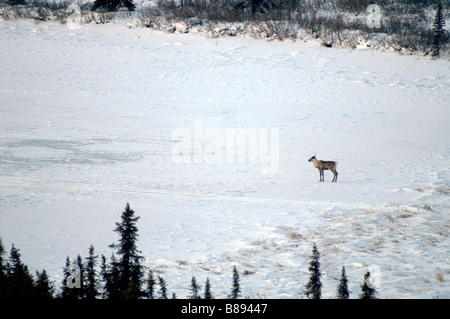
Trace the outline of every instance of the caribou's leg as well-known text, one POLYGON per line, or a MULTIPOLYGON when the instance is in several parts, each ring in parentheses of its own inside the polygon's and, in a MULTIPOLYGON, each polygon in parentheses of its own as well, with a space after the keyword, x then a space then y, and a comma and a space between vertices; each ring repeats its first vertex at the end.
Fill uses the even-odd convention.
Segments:
POLYGON ((332 182, 337 182, 338 172, 335 170, 332 171, 334 175, 332 182))

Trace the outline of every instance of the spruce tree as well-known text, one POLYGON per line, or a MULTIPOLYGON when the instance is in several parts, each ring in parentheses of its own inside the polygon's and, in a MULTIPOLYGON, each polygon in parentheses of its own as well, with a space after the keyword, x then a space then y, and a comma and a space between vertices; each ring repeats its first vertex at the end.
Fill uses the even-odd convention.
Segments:
POLYGON ((100 292, 100 294, 101 298, 106 299, 108 298, 108 279, 107 266, 106 257, 102 254, 101 256, 100 273, 101 282, 103 282, 103 288, 100 292))
POLYGON ((375 288, 373 287, 372 286, 370 278, 370 273, 371 272, 367 271, 364 276, 364 280, 362 285, 361 286, 362 294, 361 292, 360 299, 377 299, 376 297, 377 293, 375 288))
POLYGON ((320 278, 321 278, 320 265, 320 254, 314 242, 311 259, 309 266, 310 277, 308 282, 306 286, 306 290, 305 293, 308 298, 313 299, 321 299, 321 292, 322 284, 320 278))
POLYGON ((445 24, 445 21, 442 9, 442 5, 440 1, 437 6, 437 8, 435 18, 433 25, 433 51, 432 55, 435 56, 439 56, 440 52, 440 48, 444 37, 444 30, 443 28, 445 24))
POLYGON ((204 300, 205 299, 214 299, 214 297, 212 293, 211 294, 211 290, 209 278, 207 278, 207 280, 205 284, 204 300))
POLYGON ((114 231, 119 234, 119 243, 110 245, 110 247, 116 249, 119 260, 114 264, 113 262, 112 266, 117 268, 119 273, 118 280, 114 285, 123 298, 137 298, 144 295, 144 293, 141 288, 143 279, 143 267, 141 263, 144 258, 141 253, 137 248, 138 229, 136 225, 139 218, 134 216, 135 212, 131 209, 128 202, 122 214, 120 223, 116 223, 116 227, 114 231))
POLYGON ((85 265, 85 277, 86 281, 85 286, 85 298, 91 300, 96 299, 99 294, 97 285, 97 274, 96 267, 98 255, 95 255, 95 250, 92 244, 89 248, 89 255, 86 260, 85 265))
POLYGON ((155 294, 155 286, 156 282, 153 275, 153 271, 151 270, 150 269, 148 273, 147 286, 147 298, 152 299, 156 298, 155 297, 154 292, 155 294))
POLYGON ((104 299, 109 299, 111 294, 111 290, 110 273, 107 262, 106 261, 106 257, 102 254, 101 258, 101 262, 100 271, 101 280, 103 283, 103 289, 101 293, 101 297, 104 299))
POLYGON ((345 272, 345 268, 343 265, 342 269, 341 276, 337 291, 337 299, 347 299, 349 298, 348 283, 347 277, 345 272))
POLYGON ((168 299, 167 296, 167 288, 165 280, 162 276, 158 276, 159 281, 159 285, 160 289, 159 292, 160 296, 159 299, 168 299))
POLYGON ((34 298, 36 299, 45 300, 53 299, 54 297, 54 290, 53 285, 50 280, 47 274, 45 268, 42 272, 36 271, 36 275, 35 292, 34 298))
POLYGON ((118 265, 119 264, 114 254, 112 254, 111 258, 111 262, 109 265, 106 261, 106 256, 102 255, 101 271, 101 275, 104 286, 102 296, 106 299, 119 299, 123 298, 121 291, 119 291, 118 284, 120 280, 120 273, 118 265))
POLYGON ((7 267, 8 279, 8 284, 7 289, 6 298, 23 299, 28 299, 33 298, 34 292, 34 281, 32 277, 29 272, 28 267, 23 263, 21 259, 21 255, 18 249, 13 244, 10 253, 10 262, 7 267))
POLYGON ((0 299, 4 298, 5 295, 6 297, 7 289, 7 282, 8 278, 6 275, 6 265, 4 261, 4 257, 5 251, 2 240, 0 237, 0 299))
POLYGON ((239 279, 239 274, 235 265, 233 268, 233 279, 232 288, 231 292, 229 296, 229 299, 237 299, 240 297, 241 291, 239 279))
POLYGON ((199 290, 200 288, 194 276, 193 278, 192 276, 190 289, 191 293, 189 296, 189 299, 201 299, 200 295, 199 294, 199 290))

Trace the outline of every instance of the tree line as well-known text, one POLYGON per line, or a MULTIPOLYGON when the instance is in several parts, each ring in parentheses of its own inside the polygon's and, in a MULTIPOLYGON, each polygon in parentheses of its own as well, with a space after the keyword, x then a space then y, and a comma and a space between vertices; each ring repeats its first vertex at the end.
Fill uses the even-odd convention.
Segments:
MULTIPOLYGON (((138 233, 137 223, 139 219, 128 203, 121 215, 121 221, 116 223, 114 231, 118 234, 119 240, 109 246, 113 251, 109 260, 103 255, 99 258, 91 244, 88 255, 84 260, 79 254, 73 261, 67 256, 64 270, 64 275, 58 292, 54 283, 50 280, 46 270, 36 271, 36 275, 32 276, 27 265, 22 262, 20 251, 13 244, 11 249, 9 258, 5 259, 5 249, 0 238, 0 299, 61 299, 65 300, 82 299, 162 299, 177 298, 175 293, 169 294, 165 278, 161 274, 156 275, 151 269, 147 269, 143 264, 144 257, 137 247, 138 233)), ((320 253, 314 243, 309 268, 310 277, 304 292, 307 298, 320 299, 322 289, 320 265, 320 253)), ((215 299, 208 277, 203 290, 196 278, 192 277, 187 298, 192 299, 215 299)), ((235 265, 232 271, 232 286, 228 298, 237 299, 242 297, 239 273, 235 265)), ((370 285, 370 273, 366 272, 362 286, 361 298, 375 299, 378 292, 370 285)), ((348 281, 343 266, 341 278, 338 285, 336 299, 349 299, 348 281)))
MULTIPOLYGON (((438 57, 442 51, 448 52, 448 47, 450 40, 449 32, 444 29, 446 13, 450 4, 449 0, 394 0, 384 1, 362 0, 334 0, 330 1, 314 0, 221 0, 217 1, 201 0, 157 0, 155 5, 148 6, 141 8, 139 13, 144 26, 151 28, 161 28, 157 22, 161 18, 167 21, 184 22, 190 27, 181 30, 188 33, 189 28, 199 24, 208 24, 212 30, 215 24, 223 23, 228 24, 233 23, 253 25, 258 27, 250 29, 249 36, 285 40, 296 40, 302 37, 298 33, 299 28, 314 38, 321 39, 323 44, 328 47, 339 46, 356 47, 360 38, 366 41, 382 33, 384 46, 392 46, 397 50, 406 49, 412 51, 418 51, 438 57), (367 11, 371 5, 377 5, 380 25, 375 28, 368 23, 367 11), (436 9, 434 21, 430 21, 428 10, 436 9), (432 29, 428 26, 433 22, 432 29)), ((224 34, 236 35, 236 32, 230 31, 228 26, 218 32, 224 34)), ((96 2, 106 3, 118 0, 96 0, 96 2)), ((164 29, 171 30, 166 24, 162 24, 164 29)))
POLYGON ((20 18, 32 18, 38 21, 58 20, 65 25, 73 13, 69 6, 75 3, 80 9, 79 23, 107 23, 113 20, 119 10, 123 16, 124 11, 134 12, 138 25, 174 33, 180 21, 187 25, 179 32, 186 32, 198 25, 206 26, 211 36, 248 34, 252 37, 285 40, 300 40, 312 37, 321 40, 323 45, 327 47, 337 46, 355 48, 362 42, 374 39, 376 44, 370 44, 379 47, 389 47, 399 51, 404 49, 421 52, 426 55, 438 56, 449 52, 450 34, 444 27, 450 4, 450 0, 392 0, 375 2, 378 7, 380 16, 379 27, 369 27, 367 12, 369 6, 374 4, 374 0, 334 0, 330 1, 316 0, 183 0, 157 0, 141 4, 137 7, 132 0, 98 0, 80 3, 73 0, 54 1, 50 0, 0 0, 0 14, 3 19, 20 18), (431 21, 429 10, 436 10, 435 19, 431 21))

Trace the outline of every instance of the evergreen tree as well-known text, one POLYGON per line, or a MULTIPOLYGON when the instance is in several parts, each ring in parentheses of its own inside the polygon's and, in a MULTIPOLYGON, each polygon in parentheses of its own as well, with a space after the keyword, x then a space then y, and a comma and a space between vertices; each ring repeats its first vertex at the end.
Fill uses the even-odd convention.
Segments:
POLYGON ((106 261, 106 257, 102 254, 101 274, 104 285, 104 289, 102 294, 103 298, 108 299, 119 299, 123 297, 120 292, 118 286, 120 273, 119 272, 118 262, 114 254, 112 253, 111 262, 109 266, 106 261))
POLYGON ((8 278, 6 274, 6 265, 4 262, 4 257, 5 251, 2 240, 0 237, 0 299, 2 299, 6 297, 7 289, 7 282, 8 278))
POLYGON ((209 278, 208 277, 205 285, 205 288, 204 299, 214 299, 214 297, 211 292, 211 290, 209 278))
POLYGON ((6 298, 23 299, 28 299, 33 298, 34 292, 34 282, 32 277, 29 272, 28 268, 21 260, 21 256, 19 251, 13 244, 10 253, 10 263, 7 267, 8 281, 7 289, 6 298))
POLYGON ((239 279, 239 274, 235 265, 233 268, 233 279, 232 290, 229 296, 229 299, 237 299, 240 297, 241 291, 239 279))
POLYGON ((196 281, 195 277, 192 277, 191 282, 191 284, 190 289, 191 293, 189 297, 189 299, 201 299, 200 295, 199 294, 199 290, 200 288, 196 281))
POLYGON ((85 299, 96 299, 99 294, 97 286, 97 273, 95 268, 96 266, 98 256, 94 254, 96 253, 92 244, 89 248, 89 255, 85 263, 85 273, 86 271, 85 277, 86 281, 85 286, 85 299))
POLYGON ((337 299, 347 299, 349 298, 348 283, 347 277, 345 272, 345 268, 343 265, 342 269, 341 276, 337 291, 337 299))
POLYGON ((433 51, 432 55, 435 56, 439 56, 440 52, 440 48, 444 37, 444 29, 445 21, 442 9, 442 5, 440 1, 437 6, 437 8, 435 18, 433 25, 433 51))
POLYGON ((159 299, 168 299, 167 296, 167 289, 165 280, 162 276, 158 276, 159 282, 160 291, 159 292, 160 296, 159 299))
POLYGON ((50 281, 45 269, 42 272, 36 271, 36 275, 35 292, 34 298, 44 300, 53 299, 54 297, 54 290, 53 285, 50 281))
POLYGON ((118 291, 119 295, 122 295, 122 298, 137 298, 144 295, 144 293, 141 289, 143 278, 143 267, 140 262, 145 258, 139 254, 141 253, 137 248, 138 229, 136 224, 140 217, 134 217, 134 212, 127 203, 124 211, 122 214, 120 223, 116 223, 116 227, 114 231, 118 233, 120 238, 119 243, 110 245, 110 247, 116 249, 119 260, 111 265, 113 268, 117 268, 119 275, 114 285, 118 291))
POLYGON ((367 271, 364 276, 364 280, 362 285, 361 286, 362 294, 361 292, 360 299, 377 299, 376 297, 377 293, 375 288, 372 287, 370 279, 370 273, 371 272, 367 271))
POLYGON ((103 289, 101 293, 101 297, 104 299, 108 299, 110 294, 110 288, 109 275, 108 266, 106 261, 106 257, 102 254, 101 258, 101 262, 100 271, 101 280, 103 283, 103 289))
POLYGON ((320 279, 321 275, 320 268, 320 254, 317 248, 314 242, 311 259, 309 266, 310 278, 307 284, 305 293, 308 298, 315 299, 321 299, 321 292, 322 284, 320 279))
POLYGON ((156 282, 154 279, 152 270, 149 270, 147 282, 147 298, 152 299, 156 298, 155 297, 154 292, 155 294, 155 286, 156 282))

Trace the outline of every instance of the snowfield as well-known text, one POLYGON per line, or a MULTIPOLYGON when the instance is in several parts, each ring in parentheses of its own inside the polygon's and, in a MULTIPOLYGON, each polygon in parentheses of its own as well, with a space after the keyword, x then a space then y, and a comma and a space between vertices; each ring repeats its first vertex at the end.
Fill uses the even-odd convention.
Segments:
POLYGON ((32 272, 45 268, 59 289, 66 257, 87 256, 89 245, 109 258, 112 252, 108 245, 118 240, 113 230, 127 202, 139 217, 139 247, 146 259, 145 264, 164 276, 170 293, 175 292, 180 299, 187 296, 192 275, 203 285, 209 276, 213 295, 224 299, 230 291, 233 264, 240 271, 243 298, 303 298, 312 247, 315 241, 320 252, 324 298, 334 298, 342 266, 346 267, 352 298, 358 298, 365 270, 372 269, 380 298, 450 298, 450 111, 450 65, 448 60, 362 49, 354 50, 324 48, 313 42, 303 43, 271 42, 240 37, 210 39, 200 34, 166 34, 141 28, 129 28, 124 24, 65 26, 53 23, 0 22, 0 234, 8 254, 13 242, 32 272), (319 183, 319 172, 307 161, 316 151, 318 159, 338 161, 338 183, 330 183, 333 174, 326 170, 324 183, 319 183))

